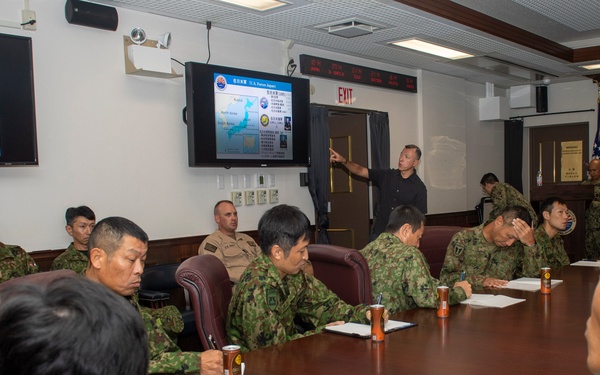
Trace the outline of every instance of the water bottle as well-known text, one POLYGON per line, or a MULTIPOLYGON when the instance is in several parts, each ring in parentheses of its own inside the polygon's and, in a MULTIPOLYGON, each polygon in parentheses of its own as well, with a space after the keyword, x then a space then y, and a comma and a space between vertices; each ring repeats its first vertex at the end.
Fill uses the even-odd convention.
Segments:
POLYGON ((541 170, 538 170, 537 175, 537 179, 536 177, 537 182, 537 186, 542 186, 542 174, 541 170))

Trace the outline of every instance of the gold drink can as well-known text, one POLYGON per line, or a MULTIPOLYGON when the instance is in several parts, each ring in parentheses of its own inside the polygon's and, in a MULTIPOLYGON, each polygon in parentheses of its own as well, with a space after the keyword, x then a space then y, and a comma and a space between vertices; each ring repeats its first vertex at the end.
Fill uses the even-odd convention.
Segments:
POLYGON ((543 267, 542 269, 541 267, 541 277, 540 275, 541 283, 541 293, 544 294, 550 294, 551 292, 551 268, 547 267, 543 267))
POLYGON ((445 318, 449 317, 449 287, 445 286, 437 286, 437 297, 438 305, 437 314, 438 318, 445 318))
POLYGON ((384 341, 385 337, 385 323, 383 315, 384 311, 384 305, 375 304, 370 306, 371 316, 371 339, 374 341, 384 341))
POLYGON ((224 375, 241 375, 241 365, 242 361, 241 350, 240 346, 236 345, 227 345, 222 348, 223 353, 223 357, 224 375))

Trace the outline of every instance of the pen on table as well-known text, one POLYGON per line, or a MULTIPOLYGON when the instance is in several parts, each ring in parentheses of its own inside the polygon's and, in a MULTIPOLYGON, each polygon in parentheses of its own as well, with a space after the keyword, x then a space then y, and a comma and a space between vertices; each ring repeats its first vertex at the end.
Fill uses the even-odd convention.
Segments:
POLYGON ((380 293, 377 299, 377 303, 376 304, 380 305, 382 301, 382 293, 380 293))
POLYGON ((467 272, 463 271, 461 273, 461 281, 464 281, 466 277, 466 273, 467 272))
POLYGON ((216 350, 217 349, 217 345, 215 341, 212 336, 212 335, 209 334, 208 339, 209 345, 211 348, 216 350))

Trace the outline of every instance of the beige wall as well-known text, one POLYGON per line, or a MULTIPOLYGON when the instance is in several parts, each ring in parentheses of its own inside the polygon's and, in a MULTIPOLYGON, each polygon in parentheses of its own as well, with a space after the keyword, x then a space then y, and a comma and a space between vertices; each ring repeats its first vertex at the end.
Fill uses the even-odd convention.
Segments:
MULTIPOLYGON (((313 220, 312 202, 306 187, 300 187, 298 174, 306 168, 245 169, 189 168, 187 164, 187 132, 180 118, 185 99, 183 78, 163 79, 129 76, 124 73, 123 38, 134 27, 144 27, 151 38, 166 31, 172 32, 172 57, 180 61, 207 62, 206 26, 119 8, 119 29, 114 32, 67 24, 64 15, 64 0, 30 0, 30 7, 37 13, 38 31, 31 32, 0 26, 0 33, 32 36, 34 49, 36 104, 40 166, 34 167, 0 168, 0 241, 20 244, 28 250, 65 248, 70 239, 64 231, 64 211, 69 206, 86 204, 93 208, 99 218, 116 215, 128 217, 142 226, 152 239, 179 237, 210 233, 215 229, 211 209, 217 200, 230 198, 231 176, 238 178, 241 191, 243 174, 270 173, 275 175, 281 202, 297 205, 313 220), (224 175, 225 189, 217 189, 216 175, 224 175)), ((425 154, 419 173, 429 187, 429 213, 471 210, 480 196, 478 182, 483 171, 502 171, 502 122, 482 123, 478 121, 477 99, 484 96, 484 87, 458 79, 296 45, 288 53, 296 60, 301 52, 416 76, 419 80, 419 94, 405 93, 352 84, 357 99, 355 107, 389 112, 391 127, 391 165, 395 166, 402 147, 409 142, 421 145, 425 154), (449 175, 438 163, 449 166, 456 174, 449 175)), ((211 33, 211 63, 284 74, 288 52, 282 42, 223 30, 214 24, 211 33)), ((313 94, 310 102, 335 105, 335 81, 312 78, 313 94)), ((241 206, 239 230, 252 230, 269 205, 241 206)), ((4 0, 0 9, 0 20, 18 22, 23 0, 4 0)), ((555 92, 550 88, 550 109, 554 110, 555 92)), ((574 110, 575 103, 561 100, 561 105, 574 110)), ((578 91, 579 96, 591 95, 589 89, 578 91)), ((175 71, 183 72, 183 67, 173 62, 175 71)))

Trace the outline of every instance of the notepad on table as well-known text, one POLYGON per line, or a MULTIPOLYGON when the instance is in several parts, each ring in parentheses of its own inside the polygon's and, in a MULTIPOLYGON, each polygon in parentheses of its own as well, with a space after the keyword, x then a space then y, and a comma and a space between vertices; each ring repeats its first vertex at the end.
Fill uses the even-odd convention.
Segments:
MULTIPOLYGON (((521 278, 509 281, 503 288, 510 289, 522 290, 527 291, 539 291, 541 288, 541 283, 540 278, 526 278, 521 278)), ((551 283, 552 287, 559 284, 563 282, 563 280, 551 279, 551 283)))
MULTIPOLYGON (((325 331, 336 333, 352 336, 364 338, 371 338, 371 329, 370 325, 365 324, 353 323, 345 323, 345 324, 333 326, 329 326, 325 327, 325 331)), ((415 326, 418 324, 414 323, 411 323, 393 320, 389 320, 385 325, 385 332, 388 333, 399 330, 415 326)))
POLYGON ((482 294, 472 294, 471 297, 461 302, 461 304, 465 304, 474 306, 485 307, 491 307, 502 308, 525 301, 525 299, 519 299, 506 296, 502 295, 482 294))

